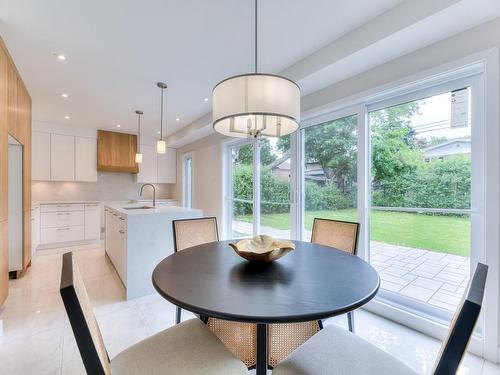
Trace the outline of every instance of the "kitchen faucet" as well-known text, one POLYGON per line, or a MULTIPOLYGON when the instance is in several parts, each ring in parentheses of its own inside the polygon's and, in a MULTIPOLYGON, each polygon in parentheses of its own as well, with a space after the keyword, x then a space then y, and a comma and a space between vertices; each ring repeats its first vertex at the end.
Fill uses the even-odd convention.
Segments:
POLYGON ((143 195, 143 188, 146 186, 151 186, 153 189, 153 207, 155 207, 156 197, 156 189, 154 185, 149 183, 148 183, 141 185, 140 194, 141 198, 143 195))

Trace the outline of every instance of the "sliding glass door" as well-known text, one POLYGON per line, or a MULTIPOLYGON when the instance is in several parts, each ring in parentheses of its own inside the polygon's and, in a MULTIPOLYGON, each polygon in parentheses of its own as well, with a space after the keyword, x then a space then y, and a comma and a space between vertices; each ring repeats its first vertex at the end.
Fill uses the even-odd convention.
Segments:
POLYGON ((240 142, 230 146, 229 151, 231 160, 230 165, 231 176, 230 183, 230 218, 229 233, 232 238, 248 237, 257 234, 266 234, 274 237, 287 239, 291 237, 292 220, 290 199, 291 195, 291 173, 290 136, 281 138, 256 140, 240 142))
POLYGON ((302 183, 303 189, 303 229, 302 238, 308 241, 311 237, 312 224, 315 217, 349 221, 357 221, 357 160, 358 126, 357 115, 351 115, 311 126, 302 130, 302 173, 303 179, 302 183))
POLYGON ((472 216, 482 217, 480 205, 473 193, 473 186, 481 183, 479 179, 481 172, 473 169, 480 132, 473 129, 477 126, 472 120, 472 105, 474 93, 468 85, 459 83, 443 88, 438 87, 421 94, 415 92, 413 100, 391 100, 388 105, 378 104, 368 111, 371 149, 370 218, 370 261, 379 272, 382 281, 380 296, 406 307, 440 318, 449 319, 459 303, 469 278, 472 252, 472 216))

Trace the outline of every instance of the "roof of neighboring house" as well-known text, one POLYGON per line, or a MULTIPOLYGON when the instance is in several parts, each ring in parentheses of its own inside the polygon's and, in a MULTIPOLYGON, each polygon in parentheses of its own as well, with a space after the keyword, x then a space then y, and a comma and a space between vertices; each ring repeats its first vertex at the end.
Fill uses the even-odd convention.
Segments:
POLYGON ((458 138, 460 139, 455 139, 447 141, 443 143, 431 146, 423 149, 424 152, 441 148, 448 145, 456 143, 465 143, 470 144, 471 142, 471 140, 467 138, 458 138))
POLYGON ((290 168, 290 151, 286 151, 282 156, 273 162, 269 164, 269 168, 271 169, 275 169, 276 168, 289 170, 290 168))

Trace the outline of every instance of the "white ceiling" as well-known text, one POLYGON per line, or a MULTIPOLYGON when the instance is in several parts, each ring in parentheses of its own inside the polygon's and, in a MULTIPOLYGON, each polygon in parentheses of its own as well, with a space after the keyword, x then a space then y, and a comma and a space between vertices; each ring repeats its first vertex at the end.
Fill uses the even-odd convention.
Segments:
MULTIPOLYGON (((33 99, 33 119, 37 121, 105 129, 117 129, 115 124, 121 124, 120 130, 134 132, 136 127, 135 109, 142 109, 145 113, 143 122, 146 133, 154 136, 159 128, 159 90, 154 83, 160 80, 170 85, 166 92, 166 133, 171 134, 209 112, 211 108, 211 101, 205 102, 204 97, 211 99, 211 90, 216 83, 227 76, 253 70, 253 0, 144 0, 93 0, 79 1, 57 0, 0 0, 0 33, 11 53, 33 99), (63 62, 56 59, 53 53, 64 53, 68 59, 63 62), (64 92, 70 96, 64 100, 58 95, 64 92)), ((402 0, 358 0, 354 1, 334 0, 268 0, 259 2, 259 70, 277 73, 398 4, 402 0)))
MULTIPOLYGON (((155 83, 161 80, 169 85, 166 94, 166 134, 172 135, 169 144, 177 147, 211 133, 210 119, 211 101, 205 102, 203 98, 211 98, 211 90, 217 82, 228 76, 253 71, 253 0, 84 0, 0 0, 0 33, 11 53, 33 99, 33 119, 55 124, 117 130, 116 124, 121 124, 120 131, 136 132, 135 108, 144 110, 143 128, 148 135, 155 136, 159 126, 159 91, 155 83), (55 59, 53 53, 64 53, 68 59, 63 62, 55 59), (69 99, 59 97, 61 92, 68 93, 69 99)), ((298 81, 304 95, 315 91, 484 22, 500 16, 500 0, 265 0, 259 0, 259 71, 284 74, 298 81)))

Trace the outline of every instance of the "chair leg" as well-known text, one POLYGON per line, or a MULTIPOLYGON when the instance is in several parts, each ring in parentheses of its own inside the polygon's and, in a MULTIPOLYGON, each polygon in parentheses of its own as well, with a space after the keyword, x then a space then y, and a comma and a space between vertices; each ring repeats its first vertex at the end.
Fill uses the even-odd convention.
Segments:
POLYGON ((179 324, 181 320, 181 309, 180 307, 176 307, 176 324, 179 324))
POLYGON ((352 311, 347 313, 348 327, 350 332, 353 333, 354 333, 354 314, 352 311))

